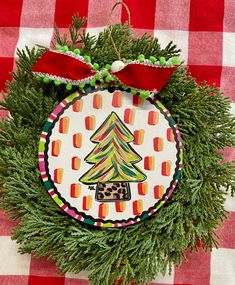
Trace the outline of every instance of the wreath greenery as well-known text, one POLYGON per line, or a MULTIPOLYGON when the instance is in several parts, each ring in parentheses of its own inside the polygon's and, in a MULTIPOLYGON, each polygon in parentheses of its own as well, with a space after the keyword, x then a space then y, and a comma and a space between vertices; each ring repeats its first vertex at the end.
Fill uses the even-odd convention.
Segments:
MULTIPOLYGON (((165 274, 168 267, 180 265, 186 249, 195 250, 199 246, 206 250, 218 245, 217 227, 226 216, 224 205, 226 190, 230 188, 232 195, 234 190, 234 168, 231 162, 221 162, 223 157, 217 150, 234 145, 235 120, 230 113, 230 101, 223 96, 217 88, 205 85, 205 83, 197 84, 185 67, 179 66, 167 84, 158 95, 159 99, 171 113, 176 122, 181 133, 184 149, 184 165, 181 178, 176 190, 166 204, 154 215, 132 227, 103 229, 87 225, 72 219, 59 208, 50 198, 41 180, 37 162, 38 143, 43 126, 51 112, 59 102, 73 92, 76 87, 70 90, 63 84, 57 86, 53 83, 36 80, 32 73, 32 67, 46 48, 18 51, 17 71, 12 74, 14 80, 8 83, 7 95, 1 103, 2 108, 9 111, 11 116, 0 122, 0 181, 2 186, 0 206, 18 222, 13 231, 12 237, 21 245, 20 253, 32 253, 37 257, 45 256, 56 262, 61 272, 72 272, 77 273, 82 270, 89 270, 91 285, 112 284, 116 280, 122 279, 123 284, 130 284, 131 280, 137 284, 149 282, 159 274, 165 274)), ((110 31, 117 47, 124 38, 125 43, 120 55, 127 59, 135 59, 140 55, 170 58, 179 54, 174 44, 170 43, 162 50, 157 39, 144 35, 138 39, 134 38, 133 33, 128 24, 111 26, 96 37, 80 31, 86 19, 74 16, 72 24, 69 28, 70 39, 63 35, 55 28, 55 45, 66 46, 73 51, 79 44, 82 55, 88 55, 102 67, 115 61, 117 57, 110 39, 110 31)))

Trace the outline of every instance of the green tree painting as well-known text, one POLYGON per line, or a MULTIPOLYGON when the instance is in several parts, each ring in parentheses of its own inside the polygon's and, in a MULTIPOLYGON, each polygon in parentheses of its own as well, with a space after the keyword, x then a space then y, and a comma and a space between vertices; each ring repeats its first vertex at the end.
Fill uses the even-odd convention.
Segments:
POLYGON ((107 201, 114 200, 130 200, 130 191, 129 182, 140 182, 145 180, 146 176, 135 164, 142 160, 141 156, 136 153, 129 143, 134 140, 134 136, 121 120, 115 112, 112 112, 103 123, 91 137, 90 139, 92 142, 97 144, 93 150, 85 157, 85 161, 90 164, 94 164, 94 166, 82 176, 79 180, 85 184, 97 184, 96 193, 96 199, 107 201))

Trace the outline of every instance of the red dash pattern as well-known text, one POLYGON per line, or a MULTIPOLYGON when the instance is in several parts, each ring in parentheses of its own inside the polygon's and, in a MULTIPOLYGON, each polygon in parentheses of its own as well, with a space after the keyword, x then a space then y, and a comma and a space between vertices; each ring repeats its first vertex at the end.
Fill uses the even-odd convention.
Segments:
POLYGON ((126 110, 125 108, 124 115, 124 122, 127 124, 133 125, 134 124, 135 114, 135 109, 133 109, 127 108, 126 110))
POLYGON ((58 184, 61 184, 62 182, 64 170, 63 168, 58 168, 54 170, 54 182, 58 184))
POLYGON ((140 198, 139 200, 133 201, 133 214, 136 215, 140 215, 143 211, 143 202, 140 198))
POLYGON ((135 140, 134 138, 133 144, 138 145, 142 145, 144 141, 144 133, 145 133, 144 129, 139 129, 141 130, 135 130, 134 133, 135 140))
POLYGON ((158 123, 159 117, 159 113, 155 111, 149 111, 148 114, 148 124, 151 125, 156 125, 158 123))
POLYGON ((61 142, 62 144, 61 140, 56 140, 52 142, 52 156, 59 156, 61 148, 61 142))
POLYGON ((153 145, 154 151, 159 152, 163 150, 164 142, 163 143, 163 138, 157 137, 156 136, 153 140, 153 145))
POLYGON ((78 170, 80 168, 81 160, 79 157, 73 157, 72 160, 72 169, 74 170, 78 170))
POLYGON ((109 210, 109 205, 106 203, 101 203, 99 206, 99 210, 98 212, 99 218, 104 219, 108 216, 109 210))
POLYGON ((115 202, 115 207, 117 212, 124 212, 126 208, 126 203, 123 201, 119 201, 115 202))
POLYGON ((171 163, 172 165, 171 161, 167 160, 169 161, 166 161, 162 162, 162 175, 165 176, 170 176, 171 172, 171 163))
POLYGON ((89 196, 84 196, 83 199, 83 206, 82 204, 83 210, 89 211, 87 210, 90 210, 92 207, 92 199, 93 199, 91 195, 87 195, 89 196))
POLYGON ((95 94, 93 97, 93 108, 97 109, 101 109, 102 107, 102 95, 100 94, 95 94))
POLYGON ((156 185, 154 188, 154 198, 157 199, 163 198, 162 197, 165 191, 165 187, 162 185, 156 185))
POLYGON ((69 117, 66 116, 66 117, 61 118, 59 124, 59 132, 62 133, 67 134, 69 130, 69 125, 70 121, 69 117))
POLYGON ((122 107, 123 99, 123 94, 119 92, 115 92, 113 93, 112 102, 112 106, 116 108, 118 108, 122 107))
POLYGON ((136 95, 133 95, 133 106, 140 107, 142 107, 144 104, 144 99, 142 99, 138 94, 134 94, 136 95))
POLYGON ((148 194, 148 182, 141 182, 143 183, 138 183, 138 194, 140 195, 144 195, 148 194))
POLYGON ((70 196, 73 198, 78 198, 81 194, 81 184, 77 183, 73 183, 72 185, 71 183, 70 190, 70 196))
POLYGON ((95 128, 95 117, 96 116, 93 115, 85 117, 85 128, 88 130, 94 130, 95 128))
POLYGON ((74 103, 72 107, 74 112, 82 112, 83 106, 83 100, 81 99, 79 100, 78 100, 74 103))
POLYGON ((82 134, 81 133, 77 133, 73 135, 73 146, 76 148, 81 148, 82 144, 82 134))
POLYGON ((172 128, 168 128, 167 131, 167 140, 170 142, 174 142, 175 141, 174 136, 173 129, 172 128))
POLYGON ((144 169, 147 170, 152 170, 150 171, 154 170, 155 166, 155 160, 154 156, 146 156, 144 159, 144 169))

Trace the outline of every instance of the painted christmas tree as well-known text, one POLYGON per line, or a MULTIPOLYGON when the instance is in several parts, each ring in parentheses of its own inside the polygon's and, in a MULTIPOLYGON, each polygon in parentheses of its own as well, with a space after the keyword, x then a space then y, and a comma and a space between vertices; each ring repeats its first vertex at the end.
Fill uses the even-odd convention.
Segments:
POLYGON ((97 144, 95 148, 91 152, 84 160, 88 163, 95 165, 81 177, 79 180, 85 184, 97 184, 96 195, 96 199, 105 201, 118 200, 130 200, 130 191, 129 182, 140 182, 146 179, 145 175, 135 164, 143 159, 134 151, 134 149, 128 144, 134 140, 134 136, 128 129, 115 112, 112 112, 94 134, 90 138, 92 142, 97 144))

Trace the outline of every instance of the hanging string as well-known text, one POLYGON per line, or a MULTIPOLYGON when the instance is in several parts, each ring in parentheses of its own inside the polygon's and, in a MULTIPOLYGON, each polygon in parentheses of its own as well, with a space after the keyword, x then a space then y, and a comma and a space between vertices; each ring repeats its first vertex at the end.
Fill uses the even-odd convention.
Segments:
POLYGON ((109 15, 108 20, 108 25, 109 35, 111 42, 119 60, 122 60, 121 55, 121 53, 122 47, 124 43, 125 38, 124 36, 120 44, 119 48, 117 48, 117 47, 112 36, 111 25, 111 17, 113 13, 113 12, 118 5, 122 5, 126 10, 128 17, 127 23, 129 27, 130 25, 131 17, 129 8, 128 7, 123 1, 120 1, 116 3, 115 4, 112 8, 109 15))

